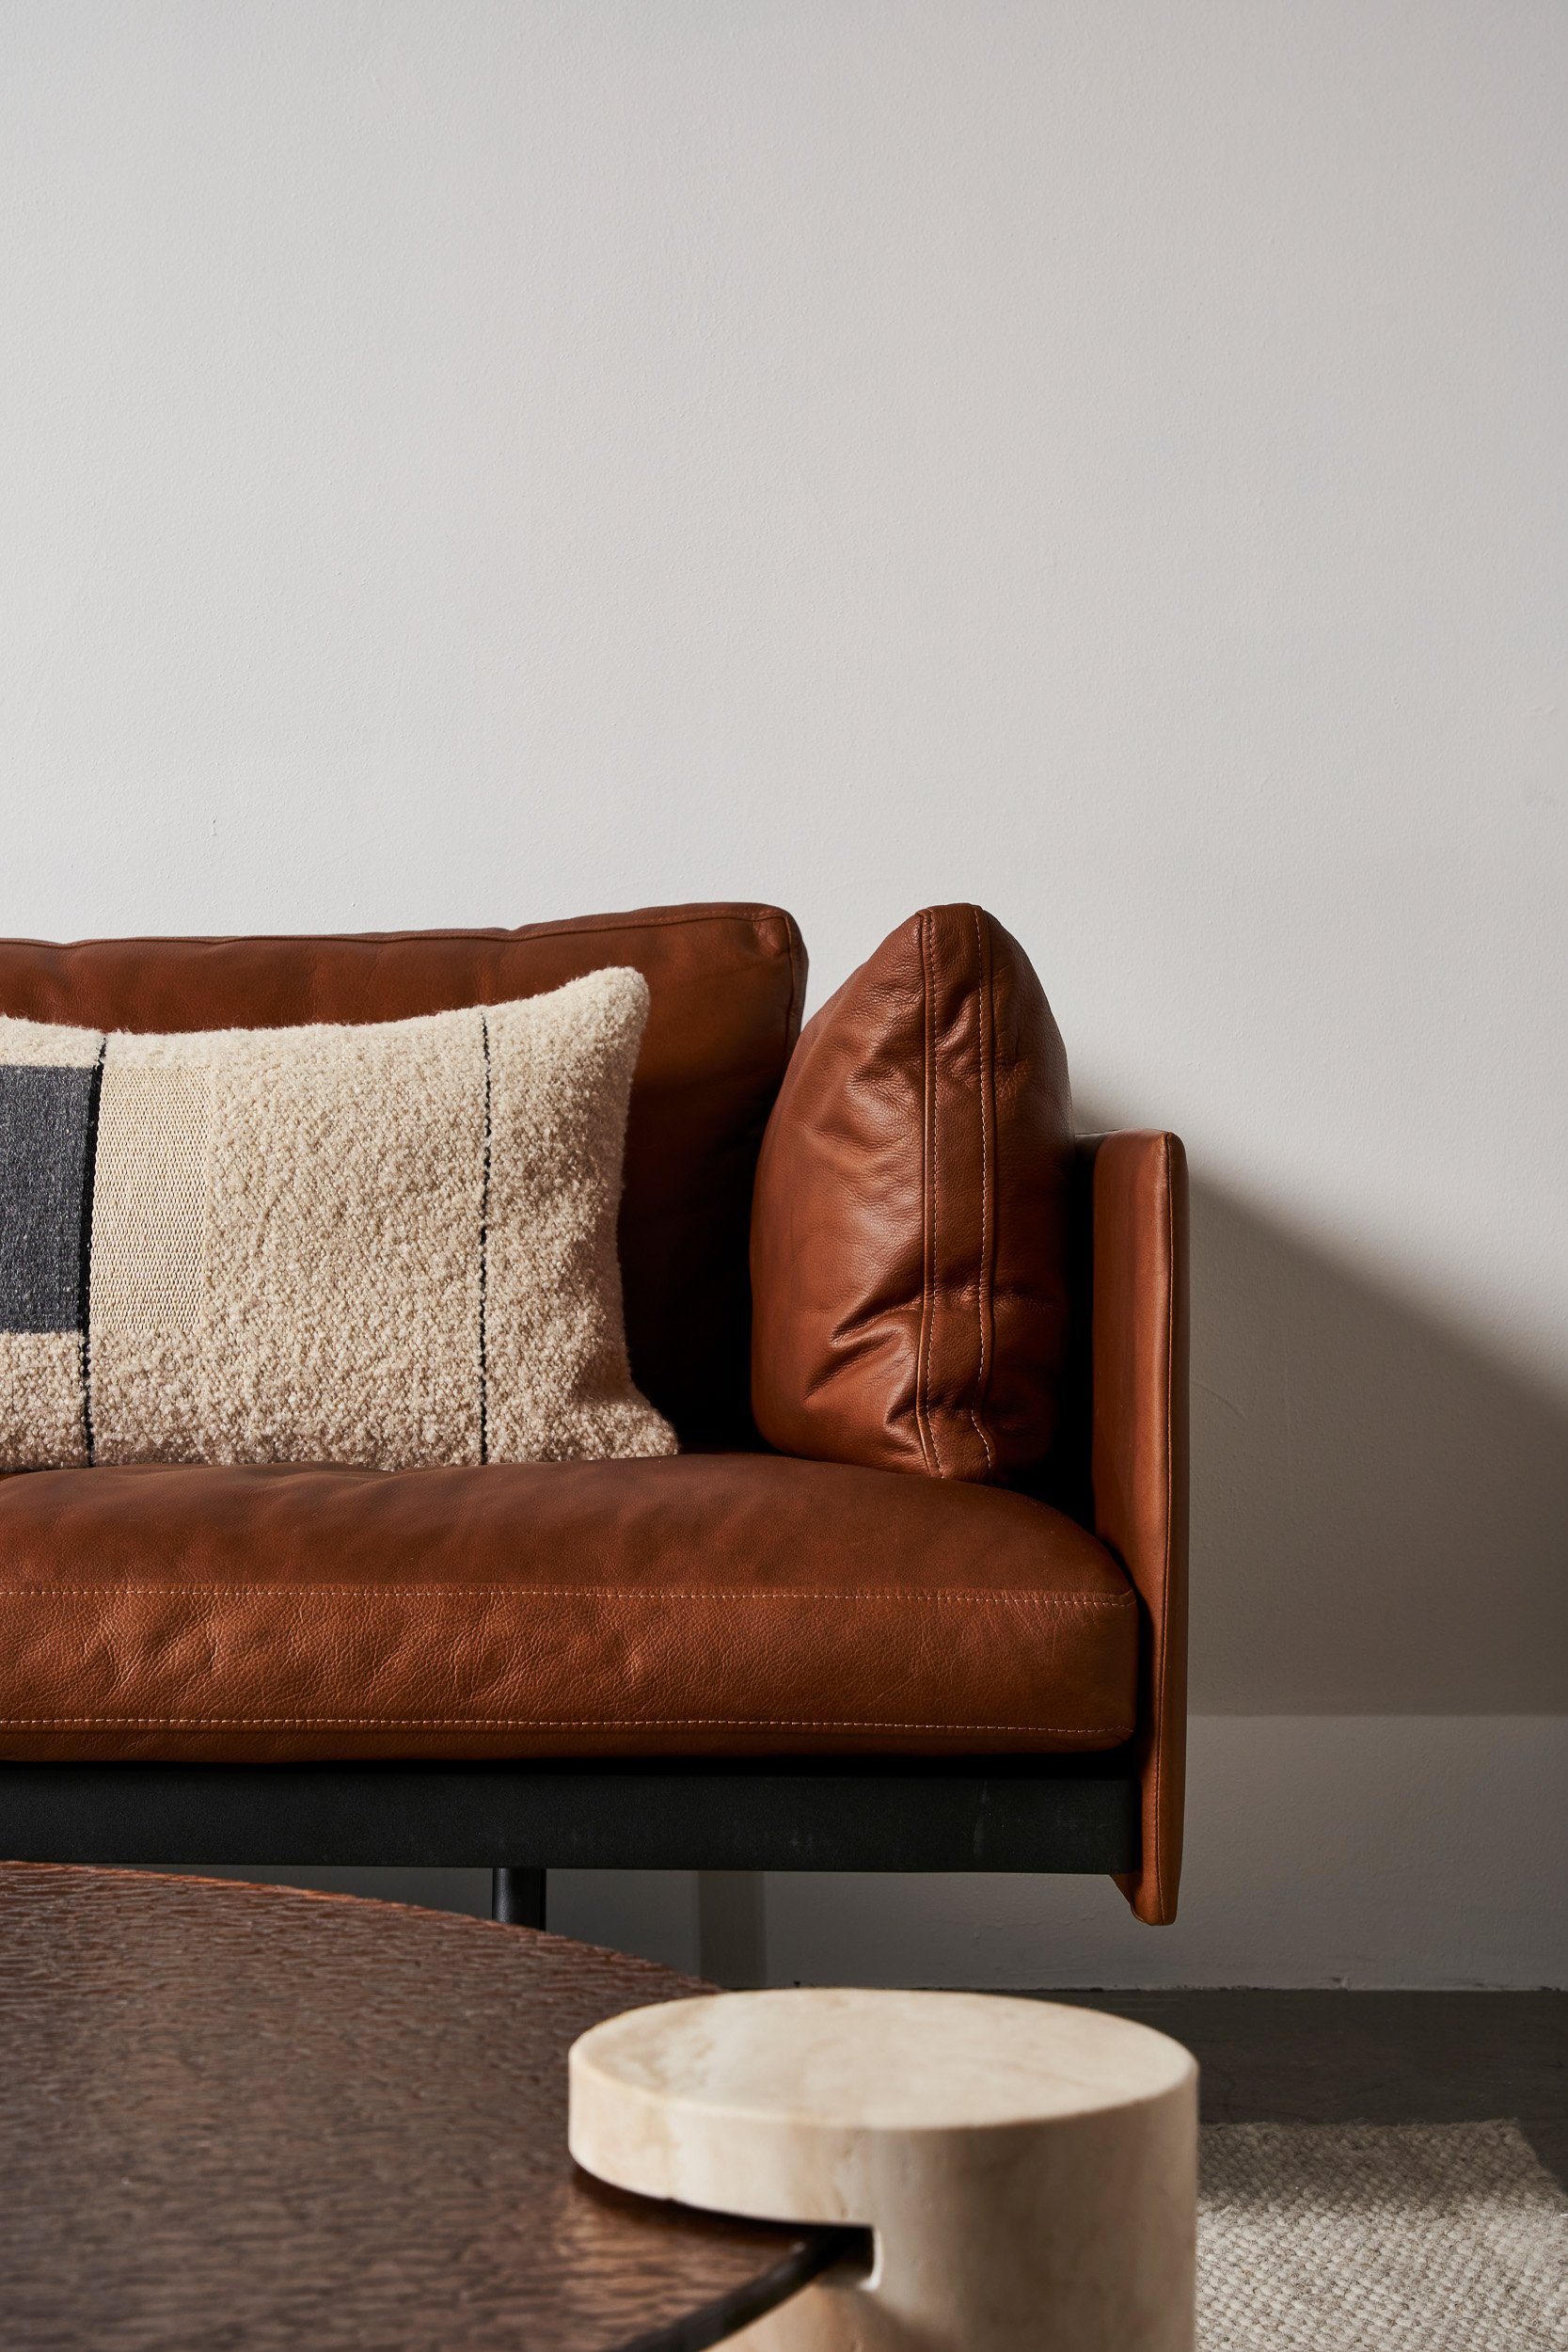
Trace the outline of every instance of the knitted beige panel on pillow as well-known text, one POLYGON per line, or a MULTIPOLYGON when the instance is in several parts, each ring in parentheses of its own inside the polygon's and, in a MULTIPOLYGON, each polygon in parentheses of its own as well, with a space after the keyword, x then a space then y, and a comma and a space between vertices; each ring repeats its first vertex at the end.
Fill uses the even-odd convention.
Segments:
POLYGON ((97 1038, 0 1019, 0 1091, 11 1080, 8 1248, 40 1253, 39 1278, 13 1263, 14 1330, 0 1329, 0 1467, 90 1461, 326 1462, 379 1468, 673 1453, 674 1433, 632 1385, 624 1333, 616 1232, 629 1087, 647 1011, 647 984, 637 972, 610 968, 533 999, 382 1025, 97 1038), (79 1307, 69 1297, 71 1182, 82 1185, 79 1307), (30 1166, 28 1115, 51 1166, 30 1166))

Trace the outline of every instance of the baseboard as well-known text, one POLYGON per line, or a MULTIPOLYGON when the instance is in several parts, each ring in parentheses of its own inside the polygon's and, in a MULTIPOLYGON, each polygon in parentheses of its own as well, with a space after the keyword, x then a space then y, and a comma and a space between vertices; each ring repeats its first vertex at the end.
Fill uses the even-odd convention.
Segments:
POLYGON ((844 1979, 972 1985, 1530 1987, 1568 1984, 1568 1717, 1204 1717, 1192 1723, 1186 1860, 1178 1923, 1166 1930, 1138 1927, 1110 1885, 1085 1880, 768 1881, 768 1971, 772 1981, 844 1979))

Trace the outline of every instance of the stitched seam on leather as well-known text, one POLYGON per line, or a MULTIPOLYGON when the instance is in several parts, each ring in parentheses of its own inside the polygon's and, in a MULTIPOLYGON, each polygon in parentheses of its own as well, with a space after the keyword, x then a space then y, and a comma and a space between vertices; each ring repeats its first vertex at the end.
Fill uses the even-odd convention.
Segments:
MULTIPOLYGON (((412 930, 365 934, 188 934, 158 936, 150 943, 157 946, 314 945, 323 943, 374 946, 410 941, 451 940, 519 945, 542 938, 594 937, 601 932, 696 927, 724 922, 748 922, 755 932, 760 921, 785 914, 785 910, 748 901, 721 904, 712 912, 608 915, 594 918, 587 927, 562 923, 499 929, 412 930)), ((8 937, 0 946, 45 947, 56 952, 73 953, 96 947, 148 944, 147 934, 61 942, 8 937)))
POLYGON ((1023 1733, 1079 1738, 1117 1738, 1125 1736, 1124 1724, 1058 1725, 1022 1724, 895 1721, 866 1718, 820 1719, 612 1717, 575 1719, 459 1716, 443 1718, 364 1717, 135 1717, 95 1715, 71 1718, 33 1718, 0 1715, 0 1726, 22 1729, 113 1727, 155 1728, 224 1728, 232 1727, 331 1729, 577 1729, 626 1731, 695 1728, 754 1729, 871 1730, 946 1733, 956 1737, 1023 1733))
POLYGON ((554 1586, 431 1580, 386 1584, 235 1581, 231 1582, 199 1583, 112 1581, 86 1586, 47 1585, 0 1585, 0 1597, 67 1597, 135 1593, 239 1594, 354 1594, 371 1596, 451 1592, 484 1592, 506 1597, 527 1595, 535 1597, 632 1597, 690 1601, 705 1599, 771 1599, 791 1601, 895 1599, 905 1605, 924 1599, 978 1600, 1040 1608, 1128 1608, 1135 1606, 1134 1595, 1069 1595, 990 1590, 986 1588, 680 1588, 619 1585, 554 1586))
POLYGON ((787 1067, 799 1031, 799 1018, 802 1009, 803 984, 801 959, 804 944, 792 925, 786 928, 787 953, 790 972, 790 990, 785 1010, 781 1069, 787 1067))
POLYGON ((988 1474, 995 1470, 995 1461, 980 1412, 985 1401, 988 1364, 986 1336, 986 1292, 989 1259, 989 1173, 987 1134, 987 1057, 988 1036, 993 1041, 993 1029, 987 1031, 988 990, 980 910, 973 908, 977 957, 976 993, 978 1023, 978 1099, 981 1155, 981 1245, 976 1293, 979 1353, 975 1400, 969 1413, 985 1453, 988 1474))
POLYGON ((916 1428, 927 1472, 940 1476, 942 1470, 929 1411, 928 1371, 933 1308, 933 1279, 935 1246, 934 1203, 935 1176, 932 1122, 933 1007, 928 955, 928 915, 922 912, 917 924, 922 977, 923 1046, 922 1158, 922 1308, 917 1347, 915 1396, 916 1428))

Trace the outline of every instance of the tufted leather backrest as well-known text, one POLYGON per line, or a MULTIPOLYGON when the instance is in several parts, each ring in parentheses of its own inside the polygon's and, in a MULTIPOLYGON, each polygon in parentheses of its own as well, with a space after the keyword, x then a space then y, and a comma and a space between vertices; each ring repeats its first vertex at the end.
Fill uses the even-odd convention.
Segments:
POLYGON ((645 975, 653 999, 631 1100, 620 1236, 626 1323, 634 1377, 689 1442, 735 1442, 750 1436, 748 1243, 752 1191, 759 1142, 800 1024, 806 954, 793 918, 772 907, 694 904, 501 930, 304 937, 135 939, 64 944, 0 940, 0 1012, 45 1022, 144 1032, 390 1020, 544 993, 597 967, 628 964, 645 975))

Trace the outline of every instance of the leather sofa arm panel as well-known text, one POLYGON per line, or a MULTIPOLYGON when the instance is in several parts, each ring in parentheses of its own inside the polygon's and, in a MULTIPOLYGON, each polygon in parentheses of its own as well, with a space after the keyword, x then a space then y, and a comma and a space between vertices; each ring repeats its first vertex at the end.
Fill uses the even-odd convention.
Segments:
POLYGON ((1142 1602, 1137 1749, 1142 1788, 1142 1860, 1139 1871, 1117 1879, 1138 1918, 1152 1925, 1175 1918, 1182 1846, 1186 1725, 1189 1399, 1188 1183, 1185 1152, 1177 1136, 1131 1130, 1085 1142, 1092 1167, 1092 1484, 1095 1531, 1124 1565, 1142 1602))

